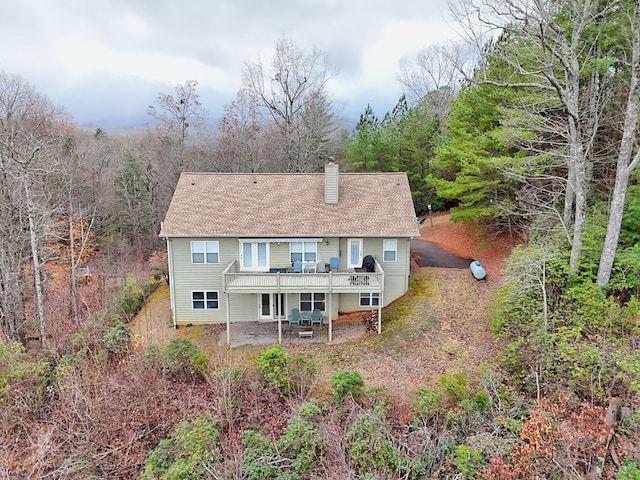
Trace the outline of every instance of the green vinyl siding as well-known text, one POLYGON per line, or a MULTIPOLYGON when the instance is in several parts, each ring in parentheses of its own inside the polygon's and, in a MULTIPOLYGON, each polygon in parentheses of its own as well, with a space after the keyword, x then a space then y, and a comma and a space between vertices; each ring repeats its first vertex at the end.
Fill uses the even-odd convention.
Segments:
POLYGON ((237 293, 229 295, 230 316, 230 320, 232 323, 239 322, 254 322, 258 320, 258 295, 249 293, 237 293))
POLYGON ((172 255, 171 263, 172 283, 175 310, 174 317, 176 322, 185 323, 215 323, 226 322, 226 298, 222 291, 222 273, 235 256, 229 253, 232 246, 237 252, 238 239, 217 238, 213 239, 191 238, 170 238, 172 255), (201 240, 219 240, 219 264, 193 264, 191 260, 191 242, 201 240), (192 302, 192 295, 194 291, 218 291, 219 309, 193 309, 192 302))
POLYGON ((287 268, 291 267, 291 263, 289 259, 289 244, 284 242, 279 245, 276 243, 270 243, 270 267, 277 268, 287 268))
MULTIPOLYGON (((382 261, 383 255, 383 245, 385 239, 395 238, 396 237, 382 237, 378 238, 364 238, 363 247, 363 251, 364 255, 372 255, 380 265, 384 272, 384 287, 383 306, 386 306, 398 298, 405 294, 408 288, 408 278, 410 274, 410 240, 407 238, 397 238, 397 256, 396 261, 386 262, 382 261)), ((359 301, 356 294, 355 305, 359 305, 359 301)), ((353 303, 349 297, 348 303, 350 308, 353 303)))
MULTIPOLYGON (((397 259, 393 262, 379 262, 385 272, 384 283, 384 306, 389 304, 406 293, 408 289, 408 281, 410 273, 410 240, 406 238, 397 238, 397 259)), ((380 259, 383 255, 382 247, 383 239, 379 239, 380 259)))
POLYGON ((364 310, 364 308, 359 306, 359 294, 341 294, 337 297, 339 297, 340 306, 339 311, 348 313, 351 312, 364 310))
MULTIPOLYGON (((260 315, 258 304, 259 293, 232 293, 228 295, 223 292, 223 272, 234 260, 239 263, 240 251, 239 238, 209 237, 169 238, 172 303, 174 319, 177 323, 226 323, 228 309, 230 322, 257 321, 260 315), (219 264, 193 264, 191 256, 191 241, 219 241, 219 264), (219 309, 193 309, 192 296, 193 291, 200 292, 218 292, 219 309)), ((410 242, 408 238, 397 238, 397 261, 389 262, 381 261, 383 257, 383 236, 378 238, 363 238, 363 255, 373 255, 384 271, 384 292, 382 296, 383 307, 387 305, 404 294, 408 289, 410 242)), ((317 261, 329 264, 331 256, 339 259, 339 271, 345 271, 347 259, 346 250, 347 238, 327 237, 317 244, 317 261)), ((269 244, 269 268, 287 268, 291 266, 290 257, 290 244, 286 242, 269 244)), ((359 294, 333 294, 331 303, 327 302, 327 309, 330 304, 334 319, 340 311, 362 310, 359 304, 359 294)), ((291 308, 298 307, 300 300, 299 293, 289 293, 287 297, 287 316, 291 308)))

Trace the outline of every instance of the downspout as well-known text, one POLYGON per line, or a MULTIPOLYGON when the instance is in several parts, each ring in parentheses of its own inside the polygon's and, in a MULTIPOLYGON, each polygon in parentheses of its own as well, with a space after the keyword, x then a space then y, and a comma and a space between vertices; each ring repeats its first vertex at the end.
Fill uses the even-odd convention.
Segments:
POLYGON ((332 341, 332 311, 333 313, 332 306, 332 287, 333 283, 332 274, 333 273, 330 268, 329 273, 329 279, 328 286, 329 284, 328 293, 328 310, 329 314, 328 335, 328 342, 331 343, 332 341))
POLYGON ((380 264, 376 260, 376 269, 380 271, 380 276, 381 274, 380 280, 381 286, 379 302, 378 309, 378 334, 381 334, 382 307, 384 304, 385 279, 385 273, 380 264))
POLYGON ((404 288, 405 294, 409 289, 409 282, 411 271, 411 257, 410 253, 411 247, 411 241, 413 237, 409 237, 407 240, 406 252, 405 256, 405 265, 407 269, 405 277, 405 283, 404 288))

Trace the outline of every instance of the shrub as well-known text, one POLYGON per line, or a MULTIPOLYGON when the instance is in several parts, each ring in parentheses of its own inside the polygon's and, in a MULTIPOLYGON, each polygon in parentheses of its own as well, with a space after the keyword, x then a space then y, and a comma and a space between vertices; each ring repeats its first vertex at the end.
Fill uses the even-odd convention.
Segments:
POLYGON ((252 430, 244 431, 242 441, 244 448, 243 455, 242 474, 242 478, 249 480, 261 480, 278 478, 278 467, 273 466, 271 461, 276 457, 276 447, 274 443, 260 433, 252 430))
POLYGON ((127 322, 132 320, 134 316, 138 313, 144 302, 144 298, 145 298, 143 290, 139 288, 135 279, 128 277, 122 294, 115 299, 115 306, 118 314, 127 322))
POLYGON ((308 473, 318 466, 318 461, 322 456, 324 450, 319 433, 312 424, 301 418, 293 418, 289 420, 287 428, 276 442, 271 441, 259 432, 251 431, 245 431, 243 435, 244 452, 242 472, 245 478, 249 480, 278 479, 282 480, 304 478, 310 478, 308 473))
POLYGON ((257 355, 256 362, 257 368, 266 380, 274 386, 282 394, 286 396, 293 394, 297 394, 303 397, 309 394, 316 378, 317 368, 315 361, 311 358, 304 356, 290 356, 284 348, 280 345, 271 345, 257 355))
POLYGON ((363 380, 359 373, 351 371, 340 371, 332 374, 331 379, 333 398, 336 403, 342 402, 350 394, 355 401, 358 401, 362 395, 364 384, 363 380))
POLYGON ((611 291, 620 302, 625 303, 637 297, 640 286, 640 242, 631 247, 625 248, 619 247, 615 257, 615 262, 612 270, 609 284, 611 287, 611 291))
POLYGON ((47 376, 49 372, 49 366, 47 362, 31 358, 27 353, 23 345, 17 342, 7 345, 0 338, 0 401, 11 396, 14 390, 20 391, 20 401, 29 403, 37 401, 42 395, 47 382, 47 376))
POLYGON ((492 403, 490 396, 486 390, 481 389, 476 392, 472 399, 473 405, 474 410, 480 411, 484 411, 488 409, 488 408, 492 403))
POLYGON ((191 419, 183 421, 178 425, 173 435, 169 438, 161 440, 157 447, 150 452, 145 464, 144 470, 139 480, 150 480, 154 479, 171 480, 198 478, 207 478, 207 466, 213 462, 220 460, 220 453, 217 448, 219 433, 215 420, 207 413, 196 415, 191 419))
POLYGON ((625 461, 624 465, 620 467, 616 476, 616 480, 640 480, 640 469, 636 463, 631 460, 628 457, 625 461))
POLYGON ((102 340, 105 348, 108 354, 117 358, 122 358, 129 354, 131 350, 131 332, 129 327, 120 322, 118 322, 115 326, 108 330, 103 336, 102 340))
POLYGON ((292 459, 291 467, 293 471, 300 473, 308 471, 316 466, 316 461, 322 456, 323 448, 320 437, 317 430, 313 425, 302 419, 298 418, 289 419, 288 427, 278 441, 278 449, 283 457, 292 459))
POLYGON ((457 445, 455 452, 455 463, 458 470, 468 478, 476 478, 476 475, 486 464, 480 451, 470 448, 465 445, 457 445))
POLYGON ((629 383, 630 389, 634 391, 635 393, 640 395, 640 351, 635 351, 632 353, 624 354, 620 354, 617 363, 618 369, 619 367, 622 373, 619 374, 620 378, 626 379, 629 383))
POLYGON ((427 419, 432 417, 437 413, 441 400, 441 396, 438 391, 424 387, 420 387, 413 393, 416 397, 416 402, 414 406, 414 411, 421 417, 427 419))
POLYGON ((438 378, 438 382, 442 390, 448 398, 449 401, 453 403, 459 403, 466 399, 469 395, 467 381, 468 383, 468 376, 463 373, 447 373, 438 378))
POLYGON ((294 393, 303 398, 305 398, 309 396, 316 380, 317 368, 316 362, 312 358, 300 355, 290 356, 288 364, 288 377, 289 393, 294 393))
POLYGON ((258 354, 256 361, 257 368, 266 380, 271 383, 279 390, 283 393, 288 393, 288 378, 289 374, 288 363, 288 354, 284 348, 280 345, 273 345, 268 347, 258 354))
POLYGON ((146 282, 140 287, 134 278, 128 277, 126 281, 123 293, 116 298, 114 304, 116 311, 120 318, 127 322, 131 321, 141 309, 145 301, 156 289, 161 282, 160 279, 154 278, 146 282))
POLYGON ((632 245, 640 243, 640 185, 635 184, 633 185, 629 185, 626 197, 625 198, 625 204, 620 233, 620 242, 622 246, 632 245))
POLYGON ((327 410, 327 405, 322 403, 317 398, 312 398, 311 400, 304 402, 299 405, 299 412, 301 417, 305 420, 310 421, 315 419, 320 416, 320 414, 327 410))
POLYGON ((357 467, 359 474, 365 478, 377 478, 371 475, 375 473, 385 474, 381 478, 389 476, 396 478, 424 478, 427 469, 421 460, 414 460, 403 455, 392 439, 387 425, 379 415, 372 411, 368 411, 357 416, 347 430, 347 439, 350 458, 357 467))
POLYGON ((165 369, 173 373, 187 373, 191 375, 200 375, 205 378, 209 378, 209 359, 207 355, 200 351, 199 347, 187 339, 178 338, 174 338, 167 344, 163 361, 165 369))

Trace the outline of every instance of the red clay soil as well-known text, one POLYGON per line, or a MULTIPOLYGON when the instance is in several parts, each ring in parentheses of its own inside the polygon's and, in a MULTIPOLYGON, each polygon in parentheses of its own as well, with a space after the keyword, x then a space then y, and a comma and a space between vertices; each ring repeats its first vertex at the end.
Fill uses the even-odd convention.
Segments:
MULTIPOLYGON (((502 280, 502 271, 512 248, 508 236, 504 234, 495 236, 484 231, 477 225, 451 222, 449 212, 440 212, 432 215, 431 219, 427 216, 420 230, 421 239, 435 244, 448 253, 462 257, 480 260, 492 279, 491 283, 502 280)), ((360 322, 367 313, 360 312, 341 314, 333 323, 347 323, 360 322)), ((411 263, 412 272, 420 268, 412 256, 411 263)))
MULTIPOLYGON (((427 216, 420 230, 420 239, 434 243, 447 252, 462 257, 466 257, 480 260, 487 271, 500 276, 511 250, 510 240, 506 234, 496 236, 488 234, 476 225, 463 224, 450 221, 448 212, 432 214, 431 220, 427 216)), ((413 259, 412 260, 412 268, 419 268, 413 259)))

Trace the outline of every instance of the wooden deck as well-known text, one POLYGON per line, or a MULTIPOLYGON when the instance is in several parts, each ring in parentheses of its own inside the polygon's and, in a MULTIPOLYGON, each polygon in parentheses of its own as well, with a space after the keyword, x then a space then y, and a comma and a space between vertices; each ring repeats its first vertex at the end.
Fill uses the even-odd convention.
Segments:
POLYGON ((316 291, 342 293, 377 292, 382 292, 384 285, 384 272, 362 273, 356 272, 302 273, 257 273, 233 272, 233 263, 224 271, 224 292, 231 292, 307 292, 316 291))

